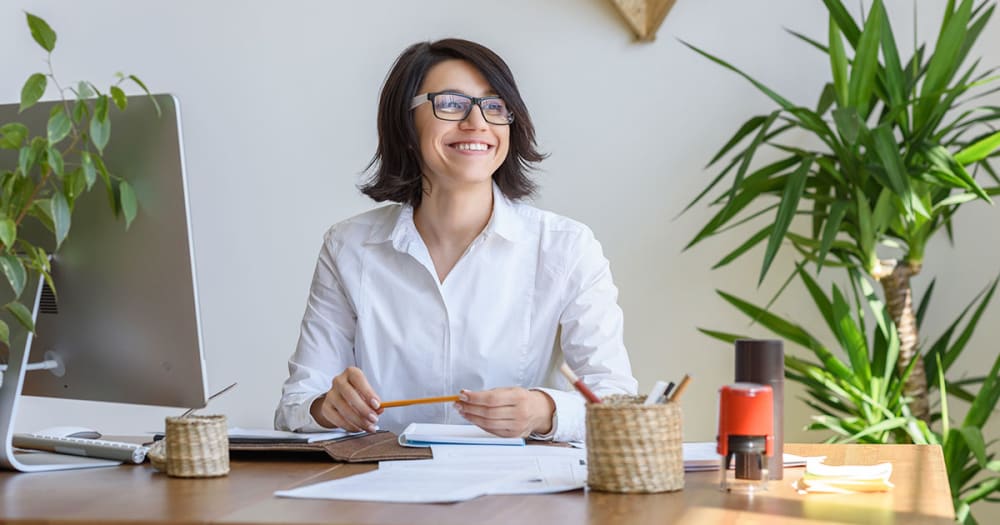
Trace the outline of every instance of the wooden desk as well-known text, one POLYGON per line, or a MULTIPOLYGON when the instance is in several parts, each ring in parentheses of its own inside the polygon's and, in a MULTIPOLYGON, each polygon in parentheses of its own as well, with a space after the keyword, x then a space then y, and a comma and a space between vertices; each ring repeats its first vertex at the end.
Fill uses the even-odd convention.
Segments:
POLYGON ((769 492, 751 498, 717 491, 718 472, 687 473, 685 490, 675 493, 647 495, 622 495, 585 491, 539 496, 491 496, 455 504, 385 504, 339 501, 283 499, 272 496, 272 492, 371 470, 375 465, 353 465, 293 459, 234 460, 229 477, 193 480, 167 478, 147 465, 48 473, 18 474, 0 471, 0 522, 15 523, 243 523, 407 523, 440 525, 449 523, 524 524, 640 524, 647 523, 734 524, 809 523, 828 522, 876 524, 951 524, 954 516, 940 447, 908 445, 822 445, 786 444, 786 451, 802 455, 826 455, 830 464, 869 464, 892 461, 894 490, 888 493, 849 495, 798 495, 789 485, 800 476, 801 469, 786 469, 784 481, 772 482, 769 492))

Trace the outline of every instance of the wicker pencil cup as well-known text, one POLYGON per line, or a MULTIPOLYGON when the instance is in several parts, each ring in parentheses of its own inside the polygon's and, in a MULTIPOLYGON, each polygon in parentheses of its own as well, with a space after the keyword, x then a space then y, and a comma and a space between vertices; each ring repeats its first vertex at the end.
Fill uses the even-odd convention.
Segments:
POLYGON ((593 490, 624 493, 652 493, 682 490, 684 486, 684 475, 682 451, 682 411, 677 403, 670 402, 663 404, 643 405, 644 397, 615 395, 604 398, 600 404, 588 403, 586 409, 588 485, 593 490))
POLYGON ((222 415, 167 417, 165 437, 158 445, 158 449, 151 450, 149 455, 153 466, 173 477, 195 478, 224 476, 230 471, 226 417, 222 415))

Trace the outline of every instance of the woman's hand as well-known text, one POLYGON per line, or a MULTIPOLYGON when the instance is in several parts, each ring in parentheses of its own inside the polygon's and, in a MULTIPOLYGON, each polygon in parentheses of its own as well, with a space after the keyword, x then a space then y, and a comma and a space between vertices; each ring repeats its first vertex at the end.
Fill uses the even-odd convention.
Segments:
POLYGON ((376 432, 377 415, 382 413, 382 409, 379 408, 381 401, 368 382, 361 370, 355 367, 350 367, 334 378, 330 390, 323 396, 315 400, 310 408, 310 413, 319 424, 325 427, 336 427, 352 432, 361 431, 376 432))
POLYGON ((461 390, 460 399, 455 405, 465 419, 489 432, 502 437, 526 437, 532 433, 545 434, 551 431, 552 419, 555 409, 554 401, 544 392, 524 389, 520 387, 506 387, 477 392, 461 390))

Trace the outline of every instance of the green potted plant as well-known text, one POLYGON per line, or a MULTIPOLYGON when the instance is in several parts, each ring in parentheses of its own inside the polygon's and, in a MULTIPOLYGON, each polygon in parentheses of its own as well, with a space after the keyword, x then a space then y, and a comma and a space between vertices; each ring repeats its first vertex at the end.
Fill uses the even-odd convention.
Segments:
MULTIPOLYGON (((133 189, 126 180, 110 172, 103 161, 102 154, 110 139, 111 121, 108 114, 111 105, 126 110, 127 99, 121 85, 126 82, 134 83, 149 95, 148 88, 134 75, 116 74, 116 80, 104 93, 91 82, 81 81, 74 86, 62 87, 54 74, 51 58, 58 36, 43 19, 26 12, 27 23, 33 40, 45 50, 48 71, 31 74, 21 89, 20 111, 27 110, 40 100, 50 85, 54 87, 62 103, 55 106, 49 117, 44 135, 32 136, 26 126, 18 122, 0 122, 0 149, 16 150, 16 163, 0 166, 0 268, 13 293, 13 299, 2 306, 27 330, 34 331, 30 310, 19 300, 26 283, 40 273, 55 291, 49 272, 49 255, 45 248, 18 235, 26 221, 38 221, 52 232, 57 249, 69 233, 74 205, 77 198, 100 179, 107 190, 112 211, 123 216, 127 228, 136 215, 137 205, 133 189)), ((8 346, 11 327, 0 319, 0 342, 8 346)))
MULTIPOLYGON (((820 51, 832 74, 812 108, 794 103, 731 64, 688 43, 694 51, 747 79, 778 105, 777 110, 745 121, 708 165, 729 157, 728 163, 686 209, 701 201, 726 179, 711 205, 721 208, 687 245, 688 249, 726 229, 753 223, 758 216, 774 218, 716 264, 723 267, 766 241, 759 278, 762 282, 783 243, 792 246, 797 257, 796 267, 781 290, 796 276, 805 286, 836 341, 829 347, 794 322, 735 296, 720 292, 723 298, 766 328, 807 349, 817 362, 789 355, 786 361, 786 376, 807 386, 810 406, 820 413, 811 427, 832 430, 837 441, 942 443, 958 519, 972 520, 968 506, 981 499, 995 501, 1000 485, 999 466, 981 433, 1000 397, 1000 356, 987 376, 959 381, 948 380, 947 372, 962 353, 997 285, 995 280, 932 345, 922 344, 918 333, 934 286, 917 305, 910 280, 920 273, 929 239, 942 231, 951 238, 955 211, 974 200, 992 204, 991 196, 1000 194, 1000 180, 991 161, 1000 155, 1000 107, 975 104, 979 95, 994 92, 992 70, 978 72, 979 60, 967 65, 968 53, 988 23, 996 7, 994 1, 948 1, 934 47, 918 45, 909 59, 902 61, 883 1, 875 0, 860 20, 855 20, 839 0, 823 0, 829 14, 829 31, 824 43, 795 32, 791 33, 820 51), (809 273, 833 266, 846 271, 849 293, 834 285, 827 294, 809 273), (948 404, 953 398, 969 402, 968 415, 957 425, 949 420, 948 404), (938 412, 932 409, 928 394, 938 388, 942 396, 938 412), (766 148, 778 155, 762 162, 758 153, 766 148), (865 324, 866 309, 876 322, 870 333, 865 324), (804 135, 818 146, 799 146, 804 135), (829 349, 839 347, 845 360, 829 349), (885 300, 874 293, 880 284, 885 300), (794 132, 797 141, 785 141, 794 132)), ((702 331, 729 342, 737 335, 713 330, 702 331)))

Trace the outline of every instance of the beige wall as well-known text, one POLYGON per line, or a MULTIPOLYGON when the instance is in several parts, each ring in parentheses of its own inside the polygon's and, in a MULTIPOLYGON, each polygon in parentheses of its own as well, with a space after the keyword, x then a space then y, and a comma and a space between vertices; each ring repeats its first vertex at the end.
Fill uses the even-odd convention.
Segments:
MULTIPOLYGON (((681 249, 710 215, 703 205, 674 218, 715 172, 702 170, 706 162, 745 118, 772 110, 772 103, 743 80, 689 51, 677 39, 694 43, 742 67, 793 101, 812 106, 828 73, 822 55, 783 31, 789 27, 823 40, 827 23, 821 1, 680 0, 652 44, 634 44, 623 20, 607 0, 473 2, 440 0, 372 2, 19 1, 0 7, 0 101, 15 101, 25 77, 43 66, 43 55, 29 38, 20 8, 45 17, 60 34, 54 62, 61 79, 106 81, 119 69, 139 74, 154 90, 173 92, 181 98, 210 387, 214 390, 238 380, 242 385, 212 405, 212 412, 224 412, 239 426, 268 426, 296 334, 322 232, 331 224, 373 206, 354 188, 375 147, 374 114, 379 86, 396 53, 413 41, 458 36, 480 41, 503 55, 515 72, 534 119, 541 148, 551 154, 538 176, 542 190, 536 204, 590 224, 603 244, 615 274, 626 319, 626 340, 642 391, 658 379, 692 373, 696 379, 685 399, 685 436, 690 440, 714 439, 716 388, 732 379, 732 350, 697 333, 697 326, 758 333, 713 294, 716 287, 764 302, 789 270, 789 259, 781 256, 765 286, 755 289, 760 253, 721 271, 708 271, 713 263, 750 233, 740 231, 682 253, 681 249)), ((940 239, 929 248, 924 275, 914 285, 921 290, 934 274, 940 282, 926 332, 934 334, 1000 270, 1000 249, 994 239, 1000 210, 975 203, 957 217, 956 247, 940 239)), ((29 429, 56 423, 82 423, 108 431, 154 430, 172 410, 28 399, 17 427, 29 429)), ((992 362, 1000 330, 994 306, 959 366, 970 373, 982 371, 992 362)), ((775 308, 824 334, 804 295, 794 291, 775 308)), ((796 441, 817 438, 800 430, 809 412, 790 393, 786 398, 787 435, 796 441)), ((900 42, 912 41, 912 1, 887 2, 900 42)), ((994 21, 975 52, 990 66, 1000 65, 1000 22, 994 21)), ((933 38, 944 1, 920 1, 920 38, 933 38)))

